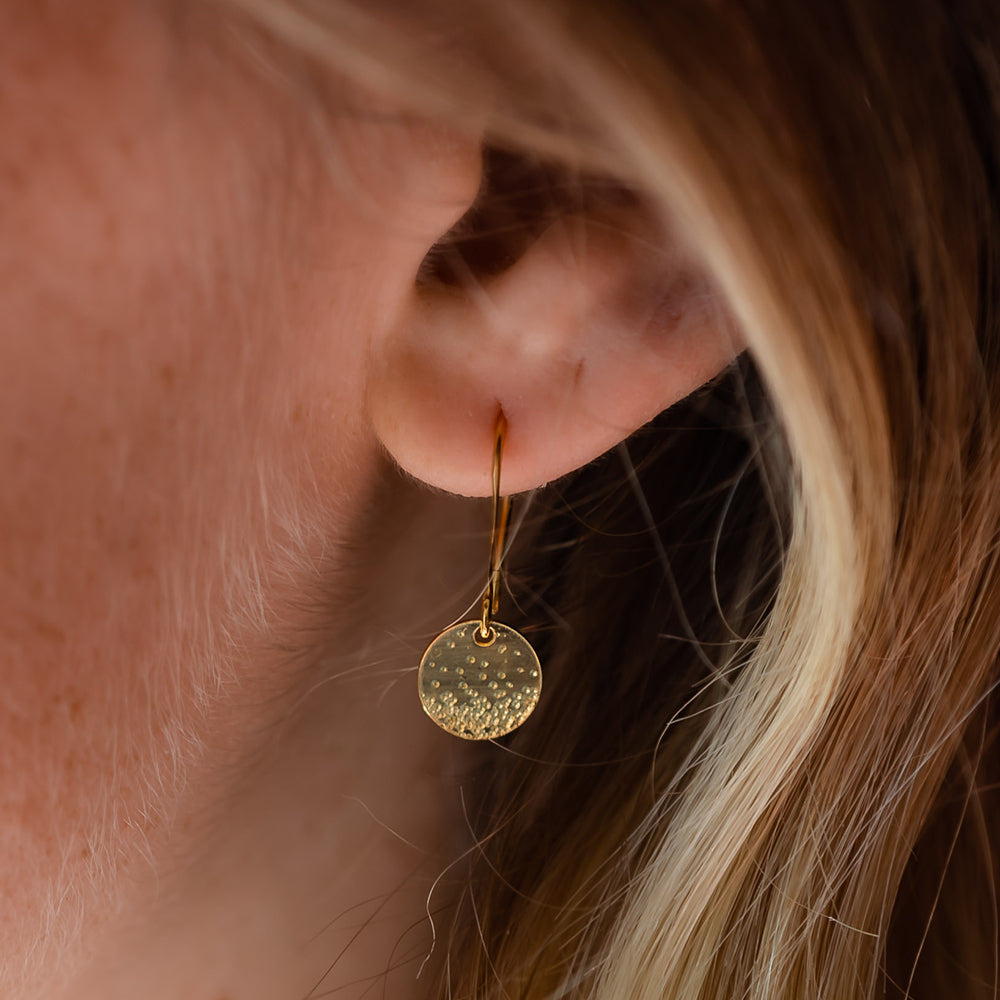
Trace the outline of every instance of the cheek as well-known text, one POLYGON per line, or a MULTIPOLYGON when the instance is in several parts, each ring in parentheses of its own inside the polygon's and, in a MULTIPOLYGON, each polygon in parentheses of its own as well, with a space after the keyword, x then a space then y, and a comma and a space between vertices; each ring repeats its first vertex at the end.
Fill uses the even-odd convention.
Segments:
MULTIPOLYGON (((281 205, 267 204, 267 179, 280 153, 260 112, 256 126, 239 135, 224 125, 233 108, 173 74, 166 40, 134 8, 106 6, 103 31, 86 40, 47 32, 36 38, 26 31, 1 33, 11 50, 0 98, 0 125, 4 138, 0 212, 5 221, 0 249, 0 308, 5 331, 0 346, 0 436, 7 471, 3 515, 15 545, 3 547, 9 578, 63 619, 75 611, 88 621, 100 621, 104 587, 93 588, 94 575, 124 573, 139 582, 173 551, 181 525, 190 529, 191 507, 212 531, 251 456, 266 458, 291 426, 280 418, 304 388, 308 336, 291 336, 289 326, 308 319, 308 294, 293 304, 277 302, 295 262, 282 259, 281 205), (57 601, 53 588, 78 592, 73 602, 57 601), (58 551, 58 566, 40 552, 58 551)), ((356 338, 347 333, 324 346, 338 356, 346 387, 360 372, 356 338)))
MULTIPOLYGON (((147 834, 137 816, 154 816, 147 775, 180 774, 205 718, 206 693, 228 684, 234 702, 260 701, 260 687, 282 683, 272 664, 253 653, 269 630, 298 625, 281 610, 281 598, 315 583, 304 570, 350 531, 369 487, 377 453, 363 416, 368 337, 410 280, 409 248, 397 254, 335 198, 319 180, 322 171, 303 154, 293 154, 281 108, 242 81, 214 79, 211 59, 180 72, 164 30, 143 5, 87 4, 87 19, 68 3, 42 7, 30 24, 0 12, 0 419, 0 658, 0 856, 37 859, 40 868, 89 863, 88 829, 147 834), (65 861, 70 829, 79 832, 79 854, 65 861)), ((38 892, 24 882, 27 862, 0 879, 14 897, 38 892)))

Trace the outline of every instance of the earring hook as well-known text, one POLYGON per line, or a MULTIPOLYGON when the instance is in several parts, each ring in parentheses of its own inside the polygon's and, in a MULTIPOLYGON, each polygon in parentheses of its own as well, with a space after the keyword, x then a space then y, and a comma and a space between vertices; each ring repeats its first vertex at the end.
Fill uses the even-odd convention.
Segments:
POLYGON ((492 522, 487 587, 483 598, 480 625, 474 637, 478 645, 489 645, 493 640, 492 618, 499 611, 499 597, 502 561, 511 506, 510 496, 501 496, 500 487, 503 449, 508 423, 501 409, 498 414, 494 430, 494 445, 492 467, 492 522))

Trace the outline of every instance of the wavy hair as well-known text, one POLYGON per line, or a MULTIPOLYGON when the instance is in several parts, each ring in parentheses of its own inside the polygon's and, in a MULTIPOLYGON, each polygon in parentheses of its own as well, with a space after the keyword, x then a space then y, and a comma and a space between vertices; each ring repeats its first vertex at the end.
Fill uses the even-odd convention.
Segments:
POLYGON ((340 0, 228 0, 305 62, 395 93, 423 114, 486 124, 489 171, 478 205, 438 255, 467 255, 501 229, 488 226, 506 211, 523 229, 597 176, 633 193, 686 235, 749 348, 740 363, 611 454, 538 498, 532 547, 517 578, 550 669, 539 719, 482 760, 473 819, 480 839, 449 940, 443 995, 453 998, 705 1000, 997 995, 997 841, 1000 836, 994 691, 1000 642, 1000 454, 995 430, 1000 399, 1000 242, 997 160, 1000 19, 977 0, 912 0, 904 13, 887 0, 723 0, 353 4, 340 0))

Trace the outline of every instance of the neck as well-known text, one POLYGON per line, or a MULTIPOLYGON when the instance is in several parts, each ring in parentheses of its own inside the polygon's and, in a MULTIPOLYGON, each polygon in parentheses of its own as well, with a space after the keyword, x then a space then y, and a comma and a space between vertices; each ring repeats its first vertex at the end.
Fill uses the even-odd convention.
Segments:
POLYGON ((468 849, 461 791, 473 748, 438 730, 421 711, 416 690, 416 668, 428 637, 464 612, 473 601, 485 557, 481 504, 424 494, 393 478, 375 521, 400 525, 399 537, 384 536, 364 549, 365 565, 350 573, 349 590, 378 597, 340 617, 341 625, 314 632, 327 636, 287 685, 294 695, 248 711, 255 734, 224 768, 207 764, 171 825, 170 840, 132 872, 133 887, 118 916, 91 945, 87 972, 74 977, 64 996, 80 1000, 116 1000, 141 995, 152 1000, 198 997, 249 1000, 326 995, 351 998, 385 987, 395 998, 424 997, 434 980, 443 946, 433 949, 435 928, 446 924, 448 869, 468 849))

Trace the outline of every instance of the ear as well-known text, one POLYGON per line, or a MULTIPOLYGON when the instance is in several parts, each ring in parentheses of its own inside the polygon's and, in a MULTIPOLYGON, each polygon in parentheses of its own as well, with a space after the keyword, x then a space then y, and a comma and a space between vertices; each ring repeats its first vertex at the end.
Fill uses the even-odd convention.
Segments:
POLYGON ((508 421, 501 484, 504 494, 536 487, 589 462, 727 367, 740 348, 736 332, 696 263, 664 230, 632 215, 622 220, 567 218, 551 226, 512 268, 486 282, 465 287, 415 290, 397 325, 375 346, 369 399, 372 422, 387 451, 413 476, 445 491, 474 496, 489 495, 494 425, 501 408, 508 421))

